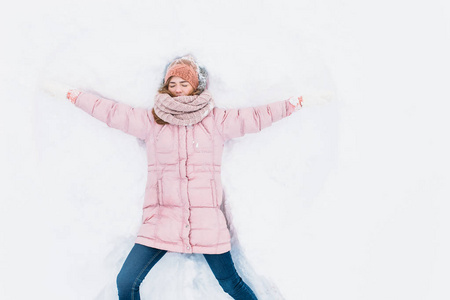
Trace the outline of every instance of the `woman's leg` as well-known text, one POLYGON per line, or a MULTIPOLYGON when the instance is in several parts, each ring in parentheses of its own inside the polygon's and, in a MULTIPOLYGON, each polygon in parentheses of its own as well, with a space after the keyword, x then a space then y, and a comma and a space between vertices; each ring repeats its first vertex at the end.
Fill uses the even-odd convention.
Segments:
POLYGON ((139 244, 135 244, 126 259, 118 275, 116 281, 120 300, 140 300, 139 289, 141 283, 151 269, 164 255, 167 251, 166 250, 156 249, 139 244))
POLYGON ((203 254, 207 262, 223 290, 235 299, 240 300, 252 300, 257 299, 253 291, 249 288, 238 274, 234 266, 231 256, 229 251, 222 254, 203 254))

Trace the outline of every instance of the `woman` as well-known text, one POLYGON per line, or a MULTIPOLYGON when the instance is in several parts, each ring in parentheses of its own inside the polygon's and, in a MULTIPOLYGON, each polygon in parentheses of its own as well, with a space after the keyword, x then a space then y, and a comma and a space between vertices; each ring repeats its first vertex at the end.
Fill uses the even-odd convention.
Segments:
MULTIPOLYGON (((203 254, 214 275, 225 292, 235 299, 256 299, 255 294, 236 272, 230 253, 231 248, 229 231, 225 217, 220 207, 222 203, 221 166, 222 151, 225 141, 251 133, 258 132, 301 108, 304 102, 301 96, 260 106, 236 109, 223 109, 215 107, 213 98, 207 89, 207 71, 190 56, 183 56, 176 59, 167 65, 161 88, 156 96, 153 109, 133 108, 127 105, 74 89, 66 90, 67 98, 78 107, 110 126, 121 130, 145 141, 148 161, 148 175, 144 199, 142 223, 135 242, 117 277, 117 286, 120 299, 140 299, 139 286, 152 267, 169 251, 184 253, 199 253, 203 254)), ((58 87, 49 87, 54 92, 58 87)))

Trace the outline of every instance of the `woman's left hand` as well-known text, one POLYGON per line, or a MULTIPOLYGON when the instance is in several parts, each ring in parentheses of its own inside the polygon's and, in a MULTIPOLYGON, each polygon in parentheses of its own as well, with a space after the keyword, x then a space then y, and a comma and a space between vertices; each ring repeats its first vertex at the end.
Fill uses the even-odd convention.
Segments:
POLYGON ((302 107, 302 103, 303 101, 302 96, 298 97, 294 96, 295 97, 290 97, 289 100, 290 104, 294 106, 295 108, 294 112, 295 111, 297 111, 302 107))

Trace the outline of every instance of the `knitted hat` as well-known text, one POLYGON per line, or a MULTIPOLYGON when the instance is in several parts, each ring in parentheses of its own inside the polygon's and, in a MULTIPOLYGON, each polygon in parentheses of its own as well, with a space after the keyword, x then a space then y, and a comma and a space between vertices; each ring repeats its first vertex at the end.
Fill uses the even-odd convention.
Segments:
POLYGON ((198 75, 197 73, 191 65, 187 64, 182 61, 178 63, 172 64, 169 68, 165 76, 165 81, 166 83, 168 79, 173 76, 180 77, 185 80, 189 82, 194 89, 195 90, 197 89, 198 85, 198 75))
POLYGON ((198 64, 195 60, 192 55, 185 55, 177 58, 166 66, 165 74, 164 79, 162 85, 166 84, 168 79, 173 76, 179 77, 189 82, 194 89, 195 90, 199 89, 202 93, 207 87, 207 79, 208 75, 206 69, 198 64))

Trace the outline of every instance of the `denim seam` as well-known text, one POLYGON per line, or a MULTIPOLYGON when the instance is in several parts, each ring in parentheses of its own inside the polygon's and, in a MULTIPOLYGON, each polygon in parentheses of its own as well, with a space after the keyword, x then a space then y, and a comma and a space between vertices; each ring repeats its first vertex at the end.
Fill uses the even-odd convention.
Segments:
POLYGON ((160 250, 150 259, 146 265, 141 271, 136 278, 134 282, 131 291, 132 289, 132 300, 134 300, 134 295, 135 293, 133 292, 137 282, 139 278, 144 271, 152 262, 156 257, 157 256, 161 253, 161 250, 160 250))

